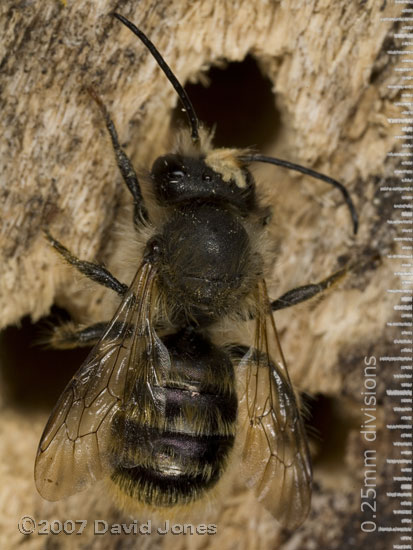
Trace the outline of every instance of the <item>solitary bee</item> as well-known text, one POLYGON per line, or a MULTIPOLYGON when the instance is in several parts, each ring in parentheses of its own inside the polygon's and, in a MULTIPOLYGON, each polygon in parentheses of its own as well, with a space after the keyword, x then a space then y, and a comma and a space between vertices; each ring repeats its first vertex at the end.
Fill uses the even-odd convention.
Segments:
POLYGON ((156 159, 149 174, 158 208, 163 211, 163 222, 155 222, 143 199, 140 184, 132 165, 118 141, 117 132, 109 114, 96 92, 89 90, 103 113, 120 172, 133 198, 135 231, 145 235, 145 244, 131 285, 121 283, 104 267, 77 259, 49 233, 45 233, 51 244, 65 259, 87 277, 115 291, 122 298, 112 321, 93 325, 85 329, 61 328, 53 338, 57 346, 94 345, 85 362, 66 387, 52 413, 40 441, 35 464, 35 480, 38 491, 47 500, 57 500, 82 490, 105 477, 130 506, 167 510, 175 506, 191 505, 210 491, 223 476, 235 446, 239 449, 241 472, 247 486, 254 489, 258 499, 288 529, 302 524, 310 508, 312 473, 308 447, 300 411, 280 347, 272 312, 302 302, 327 288, 345 274, 343 269, 318 283, 293 289, 276 300, 269 300, 264 278, 265 232, 268 212, 260 203, 249 165, 253 160, 276 164, 322 179, 340 190, 347 203, 357 232, 357 215, 346 189, 337 181, 286 161, 234 149, 213 149, 211 134, 201 127, 187 94, 153 44, 137 27, 116 12, 113 16, 129 28, 145 44, 177 92, 188 118, 190 130, 181 132, 174 151, 156 159), (218 343, 217 334, 227 320, 254 324, 251 342, 218 343))

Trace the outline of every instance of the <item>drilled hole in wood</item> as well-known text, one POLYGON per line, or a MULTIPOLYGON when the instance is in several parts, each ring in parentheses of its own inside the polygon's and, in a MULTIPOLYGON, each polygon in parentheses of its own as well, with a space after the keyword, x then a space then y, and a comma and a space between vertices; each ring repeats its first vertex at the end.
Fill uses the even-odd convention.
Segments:
POLYGON ((342 473, 345 463, 346 449, 350 432, 358 427, 357 419, 351 407, 341 400, 333 397, 317 394, 314 398, 306 399, 306 422, 310 436, 315 446, 314 467, 329 470, 338 468, 342 473))
POLYGON ((0 333, 0 352, 1 356, 0 373, 4 398, 9 406, 24 409, 42 409, 50 411, 63 389, 80 366, 88 353, 89 349, 59 350, 53 350, 40 343, 45 337, 53 324, 58 324, 71 318, 61 309, 53 306, 51 314, 35 323, 31 322, 29 317, 23 318, 19 327, 9 327, 0 333))
MULTIPOLYGON (((280 118, 275 106, 275 99, 272 89, 272 82, 262 74, 255 59, 251 56, 247 56, 242 62, 229 62, 225 68, 212 67, 206 75, 209 81, 209 85, 205 86, 200 83, 194 84, 187 84, 185 88, 193 104, 200 121, 210 128, 215 127, 215 134, 214 145, 218 147, 248 147, 252 146, 258 150, 264 150, 266 145, 274 142, 280 123, 280 118)), ((180 104, 174 111, 174 121, 181 125, 186 123, 180 104)))

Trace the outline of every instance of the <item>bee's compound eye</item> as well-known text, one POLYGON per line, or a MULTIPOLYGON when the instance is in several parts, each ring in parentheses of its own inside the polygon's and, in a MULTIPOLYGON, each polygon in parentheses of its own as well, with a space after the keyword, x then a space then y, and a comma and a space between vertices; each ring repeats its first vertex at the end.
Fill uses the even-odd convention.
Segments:
POLYGON ((151 176, 154 183, 154 189, 158 202, 163 205, 172 204, 178 201, 184 188, 190 178, 190 170, 182 157, 176 154, 167 154, 156 159, 152 167, 151 176))
POLYGON ((211 175, 207 173, 203 173, 202 175, 202 179, 203 181, 208 183, 212 181, 212 177, 211 175))
POLYGON ((172 181, 181 180, 185 177, 186 173, 185 167, 183 163, 180 158, 176 155, 171 154, 160 157, 156 159, 152 167, 152 177, 157 181, 172 181))
POLYGON ((171 172, 168 172, 167 175, 169 181, 172 182, 177 182, 183 180, 185 176, 185 174, 182 170, 176 169, 171 172))

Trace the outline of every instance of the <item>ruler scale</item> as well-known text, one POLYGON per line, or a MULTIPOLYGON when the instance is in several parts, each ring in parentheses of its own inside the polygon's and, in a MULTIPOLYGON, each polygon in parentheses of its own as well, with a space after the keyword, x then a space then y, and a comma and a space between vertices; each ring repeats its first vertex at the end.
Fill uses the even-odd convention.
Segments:
POLYGON ((375 531, 393 534, 392 550, 413 550, 413 479, 412 475, 413 463, 413 327, 412 320, 413 270, 413 87, 413 7, 413 0, 394 0, 396 4, 405 4, 400 17, 398 30, 393 34, 399 45, 389 50, 387 54, 397 57, 395 72, 395 83, 388 87, 400 91, 393 105, 398 106, 400 117, 388 119, 388 123, 397 127, 397 151, 389 152, 387 158, 397 164, 394 174, 395 185, 380 187, 381 193, 391 192, 391 197, 398 197, 393 202, 393 218, 384 221, 395 234, 394 241, 394 251, 387 256, 394 273, 397 284, 386 291, 394 298, 392 321, 387 323, 388 329, 398 334, 393 340, 393 348, 390 355, 379 358, 379 366, 392 372, 392 385, 386 391, 386 396, 393 414, 384 428, 392 444, 392 453, 385 461, 392 473, 391 490, 386 492, 386 496, 392 505, 392 517, 381 518, 378 510, 368 528, 375 531))

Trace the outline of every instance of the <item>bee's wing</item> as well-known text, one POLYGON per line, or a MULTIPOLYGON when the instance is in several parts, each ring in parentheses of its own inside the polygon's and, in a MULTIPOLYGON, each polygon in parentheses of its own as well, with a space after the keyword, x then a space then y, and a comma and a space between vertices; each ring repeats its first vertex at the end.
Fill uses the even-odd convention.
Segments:
POLYGON ((242 391, 240 402, 241 433, 243 473, 247 486, 254 489, 258 499, 284 527, 293 528, 301 524, 307 516, 310 507, 312 475, 310 457, 303 425, 295 395, 289 378, 272 315, 264 281, 261 281, 257 290, 257 313, 254 344, 244 356, 239 365, 242 382, 245 386, 242 391), (275 343, 274 350, 270 359, 270 345, 275 343))
POLYGON ((114 455, 111 423, 115 414, 129 398, 139 369, 144 367, 149 388, 161 374, 164 368, 168 368, 169 355, 152 328, 150 320, 155 270, 153 266, 147 263, 141 266, 114 317, 100 340, 91 351, 86 360, 64 390, 51 415, 41 438, 35 462, 35 481, 39 493, 48 500, 58 500, 82 490, 109 473, 117 461, 114 455))

